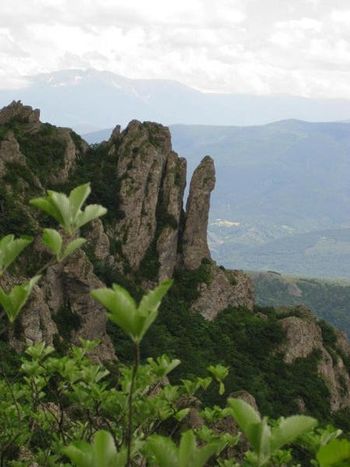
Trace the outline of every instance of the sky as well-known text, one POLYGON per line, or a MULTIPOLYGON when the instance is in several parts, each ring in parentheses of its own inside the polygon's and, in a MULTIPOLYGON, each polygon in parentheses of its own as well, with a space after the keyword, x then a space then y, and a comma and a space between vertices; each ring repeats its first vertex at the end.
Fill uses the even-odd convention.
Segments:
POLYGON ((21 87, 26 84, 25 76, 71 68, 107 70, 132 78, 173 79, 200 90, 212 92, 266 95, 277 93, 309 97, 350 98, 350 0, 118 0, 0 0, 0 89, 21 87))

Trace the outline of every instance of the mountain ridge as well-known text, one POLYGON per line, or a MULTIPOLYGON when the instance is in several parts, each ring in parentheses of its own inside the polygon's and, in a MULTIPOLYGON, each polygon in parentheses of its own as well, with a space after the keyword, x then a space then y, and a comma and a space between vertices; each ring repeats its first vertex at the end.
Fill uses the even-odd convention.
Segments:
POLYGON ((27 86, 21 89, 11 90, 0 90, 0 105, 5 105, 13 99, 19 99, 41 109, 44 119, 58 125, 71 127, 80 132, 85 132, 111 127, 118 121, 124 126, 132 119, 159 121, 167 125, 176 123, 193 124, 213 124, 242 125, 261 124, 288 118, 295 118, 314 121, 321 121, 327 119, 336 121, 350 119, 350 100, 334 99, 311 99, 295 96, 272 95, 268 96, 233 94, 204 93, 176 81, 168 80, 135 80, 108 72, 93 70, 76 70, 64 70, 27 77, 27 86))

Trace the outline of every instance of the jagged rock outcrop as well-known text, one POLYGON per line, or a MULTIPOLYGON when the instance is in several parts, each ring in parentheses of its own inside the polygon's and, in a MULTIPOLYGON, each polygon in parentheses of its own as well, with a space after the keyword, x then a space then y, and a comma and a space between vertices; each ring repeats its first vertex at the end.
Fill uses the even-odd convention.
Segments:
POLYGON ((247 275, 240 271, 224 271, 218 267, 214 262, 210 266, 210 279, 209 283, 202 282, 199 287, 200 292, 199 297, 192 305, 192 310, 201 313, 206 319, 211 320, 215 319, 220 312, 229 307, 244 307, 252 311, 254 304, 254 297, 251 282, 247 275))
POLYGON ((6 165, 9 163, 15 163, 21 166, 26 166, 25 156, 20 152, 20 147, 16 139, 12 130, 9 130, 2 141, 0 141, 0 151, 1 155, 0 162, 0 177, 3 177, 7 173, 6 165))
MULTIPOLYGON (((76 160, 79 155, 81 151, 81 148, 77 148, 71 136, 71 130, 64 128, 60 128, 56 130, 56 139, 61 142, 65 147, 64 152, 61 163, 58 169, 53 173, 48 173, 48 182, 54 185, 57 184, 61 184, 67 182, 69 176, 72 170, 75 166, 76 160)), ((86 150, 85 144, 83 147, 83 154, 86 150)))
POLYGON ((119 208, 123 214, 123 218, 117 223, 117 236, 121 243, 121 251, 123 259, 127 262, 129 267, 135 272, 139 269, 140 264, 145 254, 153 242, 157 227, 156 214, 159 193, 165 166, 171 150, 169 130, 161 125, 151 124, 142 124, 137 121, 132 121, 121 135, 121 142, 118 149, 118 160, 116 170, 116 175, 119 185, 119 208))
POLYGON ((8 123, 15 119, 20 123, 40 124, 40 109, 33 109, 32 107, 23 105, 20 101, 13 101, 12 103, 0 110, 0 126, 8 123))
MULTIPOLYGON (((96 220, 87 232, 89 250, 95 260, 106 263, 131 279, 136 276, 141 277, 142 285, 150 287, 159 281, 173 276, 175 271, 185 269, 193 271, 200 267, 203 259, 211 259, 207 241, 207 230, 210 195, 215 185, 215 173, 214 162, 209 156, 205 157, 193 174, 187 206, 185 214, 183 207, 183 199, 186 182, 186 160, 178 156, 172 149, 169 129, 156 123, 132 121, 123 132, 118 125, 114 130, 108 142, 104 143, 105 157, 113 160, 110 173, 115 175, 115 205, 119 214, 115 220, 107 223, 96 220), (150 269, 149 262, 154 265, 150 269)), ((19 212, 23 212, 27 197, 43 193, 44 189, 66 184, 75 169, 77 158, 86 155, 87 145, 68 129, 54 127, 40 122, 40 112, 18 102, 14 102, 0 112, 0 123, 9 126, 0 138, 0 176, 5 176, 9 162, 23 167, 24 178, 19 174, 16 190, 21 186, 21 196, 18 202, 19 212), (33 155, 28 153, 28 131, 39 149, 42 141, 49 144, 47 158, 36 160, 33 155), (50 170, 50 144, 52 148, 54 170, 50 170), (31 169, 38 162, 38 175, 31 169), (48 171, 43 168, 40 161, 47 165, 48 171)), ((210 268, 211 281, 198 284, 199 295, 192 308, 208 319, 214 319, 218 313, 229 306, 241 306, 252 307, 252 294, 249 281, 243 273, 223 271, 212 262, 210 268)), ((35 320, 26 310, 22 316, 26 320, 27 337, 42 338, 51 343, 56 330, 54 322, 46 318, 64 306, 65 300, 69 295, 63 283, 66 272, 50 269, 45 280, 45 291, 38 290, 36 308, 40 310, 35 320), (43 305, 46 300, 48 309, 43 305)), ((86 282, 81 284, 75 292, 75 301, 87 291, 86 282)), ((94 310, 97 304, 87 306, 88 314, 95 320, 94 310)), ((81 335, 94 335, 86 331, 88 319, 81 329, 81 335)), ((29 210, 25 208, 33 224, 35 220, 29 210)), ((91 263, 85 257, 83 270, 91 263)), ((95 280, 90 274, 87 282, 91 285, 95 280)), ((96 164, 104 164, 104 159, 96 159, 96 164)), ((72 288, 76 281, 70 281, 72 288)))
POLYGON ((79 338, 90 339, 97 339, 101 341, 98 350, 98 355, 101 360, 111 359, 114 355, 114 350, 106 329, 107 318, 104 308, 96 303, 90 295, 90 291, 97 288, 105 286, 96 276, 93 272, 93 266, 82 251, 78 251, 64 266, 60 277, 62 291, 65 302, 70 308, 71 312, 77 316, 79 320, 79 325, 73 333, 72 341, 78 344, 79 338))
POLYGON ((286 340, 283 345, 284 355, 284 359, 286 363, 291 363, 298 358, 304 358, 311 354, 313 350, 318 349, 322 346, 322 337, 321 330, 314 319, 310 319, 306 320, 296 316, 292 316, 281 319, 280 323, 286 334, 286 340))
MULTIPOLYGON (((53 183, 64 184, 74 168, 76 157, 85 153, 88 146, 81 140, 77 146, 71 135, 71 130, 43 124, 39 121, 40 112, 18 102, 14 102, 0 112, 0 144, 0 230, 5 233, 26 231, 30 226, 33 230, 38 227, 36 220, 37 212, 29 206, 28 200, 35 195, 43 194, 45 188, 51 188, 53 183), (39 164, 38 169, 42 177, 41 181, 33 169, 34 163, 33 155, 27 151, 40 149, 42 144, 48 152, 44 161, 50 167, 50 158, 59 153, 62 157, 58 166, 56 160, 52 161, 57 170, 45 172, 39 164)), ((26 342, 44 341, 51 345, 60 340, 68 340, 78 342, 79 337, 102 340, 98 355, 103 359, 114 358, 114 350, 106 331, 106 314, 89 296, 90 289, 104 286, 93 272, 93 266, 83 252, 79 252, 64 265, 60 264, 49 268, 39 284, 35 287, 28 303, 21 313, 15 328, 9 330, 9 339, 12 346, 18 350, 22 349, 26 342), (71 317, 75 323, 69 322, 71 317), (61 326, 65 327, 64 333, 61 326)), ((97 239, 94 252, 97 258, 102 258, 109 247, 109 238, 104 234, 102 224, 96 221, 90 234, 97 239)), ((44 251, 38 236, 33 244, 34 252, 21 261, 23 271, 31 270, 27 275, 32 276, 35 269, 34 261, 40 262, 44 251)), ((12 280, 9 275, 8 280, 9 286, 12 280)), ((27 280, 23 275, 21 281, 27 280)))
MULTIPOLYGON (((213 161, 208 155, 204 158, 195 171, 192 177, 186 213, 183 210, 183 199, 186 182, 186 161, 172 151, 169 130, 161 125, 149 122, 143 123, 132 121, 122 133, 119 126, 114 129, 108 143, 108 154, 116 159, 116 182, 118 186, 117 204, 120 215, 114 224, 109 226, 106 231, 111 243, 118 246, 114 263, 118 270, 132 278, 135 273, 144 276, 143 285, 147 287, 159 281, 173 276, 175 269, 194 271, 199 268, 204 259, 209 260, 210 256, 207 240, 207 231, 210 195, 215 185, 215 170, 213 161)), ((243 273, 237 272, 231 273, 221 271, 213 261, 210 274, 212 282, 199 284, 199 297, 192 309, 199 312, 209 319, 215 318, 218 313, 229 306, 244 306, 251 309, 253 305, 251 282, 243 273)), ((107 251, 103 251, 103 256, 107 258, 107 251)))
POLYGON ((21 328, 21 332, 11 331, 10 340, 12 346, 18 350, 23 350, 25 344, 43 341, 53 346, 59 341, 63 342, 68 340, 79 345, 79 338, 100 340, 97 354, 100 360, 109 360, 115 357, 114 350, 111 342, 106 332, 106 315, 104 311, 90 296, 90 291, 95 288, 103 287, 103 283, 94 275, 92 265, 83 252, 79 251, 65 264, 58 264, 49 268, 39 284, 34 289, 32 296, 20 315, 17 328, 21 328))
POLYGON ((100 219, 96 219, 91 223, 90 228, 86 237, 89 242, 89 245, 92 251, 95 258, 100 261, 105 260, 110 256, 110 241, 108 235, 105 233, 102 221, 100 219))
POLYGON ((179 230, 183 203, 183 198, 186 181, 186 160, 178 157, 176 153, 170 151, 165 168, 165 173, 161 189, 161 197, 158 206, 158 215, 157 219, 159 232, 156 249, 159 260, 159 280, 163 280, 172 277, 177 262, 179 230))
POLYGON ((336 347, 332 349, 325 344, 322 335, 322 331, 315 318, 310 311, 304 310, 304 317, 290 316, 282 319, 281 324, 286 334, 286 339, 281 348, 284 354, 284 361, 290 364, 299 358, 307 358, 314 352, 318 352, 319 357, 317 366, 318 372, 326 384, 330 394, 330 406, 332 411, 336 411, 345 407, 350 407, 350 382, 349 371, 344 362, 344 358, 350 358, 350 346, 342 334, 338 334, 336 347))
POLYGON ((189 195, 186 208, 186 217, 182 242, 183 254, 183 263, 185 268, 191 270, 197 269, 204 258, 210 259, 210 253, 207 240, 207 235, 208 221, 210 202, 210 195, 215 186, 215 171, 214 162, 211 157, 206 156, 201 162, 194 172, 191 181, 189 195))

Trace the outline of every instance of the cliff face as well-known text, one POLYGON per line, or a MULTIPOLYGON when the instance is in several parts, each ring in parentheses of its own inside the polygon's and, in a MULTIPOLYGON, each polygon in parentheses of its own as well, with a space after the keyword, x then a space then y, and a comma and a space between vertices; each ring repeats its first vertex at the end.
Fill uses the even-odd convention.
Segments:
MULTIPOLYGON (((304 359, 308 358, 313 354, 318 356, 317 371, 319 375, 325 383, 328 389, 330 396, 330 407, 333 412, 350 406, 350 381, 348 364, 350 356, 350 345, 343 333, 334 331, 331 339, 327 338, 323 335, 322 328, 313 315, 309 310, 300 306, 297 310, 297 316, 291 316, 281 319, 281 324, 287 338, 281 348, 284 355, 284 361, 290 364, 294 363, 297 359, 304 359)), ((327 331, 333 333, 330 327, 327 331)))
MULTIPOLYGON (((102 340, 99 357, 105 359, 114 358, 114 350, 106 330, 105 312, 89 296, 89 291, 117 277, 147 289, 165 278, 175 277, 179 280, 190 277, 189 287, 195 289, 188 306, 189 311, 200 313, 206 320, 214 320, 220 312, 230 307, 242 307, 250 314, 254 308, 254 298, 250 279, 242 271, 228 271, 220 267, 211 259, 207 241, 207 227, 211 193, 215 186, 215 169, 213 160, 206 155, 192 175, 186 209, 183 199, 186 182, 186 161, 172 150, 169 130, 160 124, 132 121, 123 132, 116 126, 109 140, 96 147, 90 147, 72 131, 41 123, 39 111, 15 102, 0 112, 0 235, 12 232, 38 234, 39 217, 28 205, 28 200, 43 193, 48 188, 66 191, 81 183, 92 181, 93 201, 105 205, 109 211, 108 216, 94 222, 84 234, 89 240, 87 250, 78 252, 64 264, 50 267, 22 314, 17 329, 9 332, 9 340, 16 349, 22 349, 26 340, 42 340, 60 346, 69 341, 78 342, 79 337, 102 340)), ((278 318, 286 336, 283 346, 275 351, 282 352, 285 364, 292 364, 299 359, 306 359, 318 351, 317 371, 329 390, 332 411, 350 406, 350 381, 347 363, 350 359, 350 347, 344 336, 338 336, 331 349, 326 341, 319 323, 308 313, 278 318)), ((43 261, 47 260, 46 253, 37 240, 33 254, 24 257, 19 270, 30 276, 43 261)))
MULTIPOLYGON (((39 119, 39 111, 15 102, 0 111, 0 235, 8 233, 38 233, 38 215, 28 206, 29 198, 43 193, 46 188, 65 184, 75 168, 76 158, 84 156, 87 146, 82 140, 75 144, 71 130, 58 128, 41 123, 39 119), (50 156, 59 159, 52 163, 50 156), (41 152, 48 152, 44 159, 41 152)), ((67 340, 78 343, 79 337, 101 340, 100 358, 112 358, 114 354, 111 342, 106 332, 106 319, 105 314, 88 295, 92 288, 100 287, 102 283, 93 272, 93 266, 83 251, 79 251, 65 263, 49 268, 39 286, 35 286, 31 299, 21 314, 15 330, 9 330, 9 340, 14 348, 21 350, 25 343, 43 340, 50 344, 64 345, 67 340)), ((33 252, 24 256, 20 264, 20 273, 33 274, 45 258, 45 252, 39 241, 34 241, 33 252)), ((7 275, 2 281, 9 284, 14 280, 7 275)))
MULTIPOLYGON (((172 150, 169 129, 156 123, 132 121, 123 132, 116 126, 109 141, 103 145, 103 155, 87 154, 89 146, 69 129, 55 127, 40 122, 40 112, 15 101, 0 112, 0 176, 2 184, 2 232, 27 230, 28 222, 34 232, 39 225, 35 214, 27 205, 27 200, 49 188, 67 188, 85 168, 84 158, 91 160, 92 168, 87 180, 95 178, 98 168, 110 162, 108 170, 112 186, 102 186, 101 192, 110 190, 115 193, 114 206, 119 215, 107 222, 95 221, 87 233, 93 258, 108 265, 133 281, 135 277, 146 288, 174 275, 175 270, 198 270, 204 260, 210 263, 210 283, 196 283, 199 296, 191 308, 212 320, 222 310, 230 306, 241 305, 251 309, 253 305, 251 286, 246 276, 239 272, 225 273, 211 260, 207 240, 207 227, 211 193, 215 185, 215 171, 213 159, 205 157, 193 174, 186 210, 182 207, 186 180, 186 160, 180 157, 172 150), (6 222, 7 213, 11 218, 6 222)), ((106 332, 104 315, 95 304, 85 298, 86 292, 100 283, 95 275, 89 257, 80 253, 62 268, 50 268, 42 286, 37 288, 32 301, 22 315, 23 336, 32 340, 45 338, 50 344, 59 333, 55 319, 56 315, 68 310, 80 321, 69 337, 102 338, 107 349, 110 345, 106 332), (79 270, 83 276, 79 278, 79 270)), ((13 343, 18 347, 20 341, 13 336, 13 343)))

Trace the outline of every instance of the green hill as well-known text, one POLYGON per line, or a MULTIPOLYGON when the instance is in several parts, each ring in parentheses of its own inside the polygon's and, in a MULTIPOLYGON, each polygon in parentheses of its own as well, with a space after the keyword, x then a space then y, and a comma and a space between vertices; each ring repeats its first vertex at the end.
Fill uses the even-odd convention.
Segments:
POLYGON ((326 280, 305 278, 283 275, 270 271, 268 272, 257 272, 249 273, 254 283, 257 304, 261 306, 269 306, 278 307, 286 305, 298 305, 303 304, 310 308, 316 315, 332 324, 345 332, 350 338, 350 281, 342 280, 326 280))

